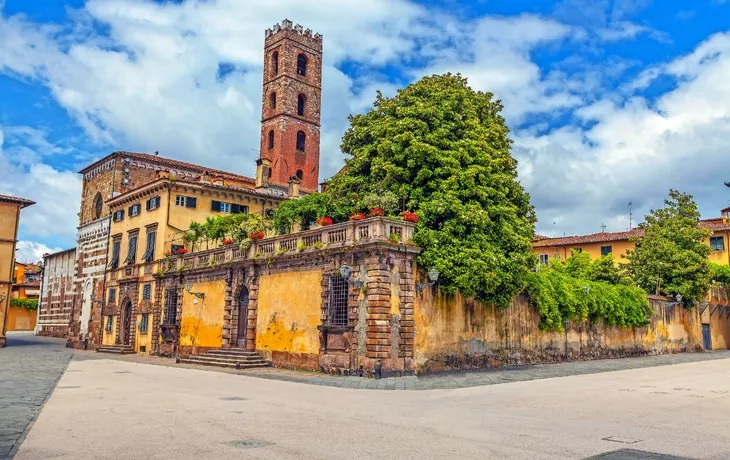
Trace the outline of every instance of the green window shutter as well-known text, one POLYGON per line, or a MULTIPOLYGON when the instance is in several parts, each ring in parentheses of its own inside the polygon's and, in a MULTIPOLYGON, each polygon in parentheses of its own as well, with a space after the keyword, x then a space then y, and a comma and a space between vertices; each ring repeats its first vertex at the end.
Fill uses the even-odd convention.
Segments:
POLYGON ((186 197, 185 203, 186 201, 186 207, 191 208, 196 208, 197 204, 197 198, 193 197, 186 197))

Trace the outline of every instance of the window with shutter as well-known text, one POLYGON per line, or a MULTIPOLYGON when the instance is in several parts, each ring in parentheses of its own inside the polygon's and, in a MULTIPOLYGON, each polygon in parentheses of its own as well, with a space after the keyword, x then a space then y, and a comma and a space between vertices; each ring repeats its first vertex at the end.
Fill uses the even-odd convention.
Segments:
POLYGON ((111 304, 112 304, 116 302, 116 288, 110 288, 109 290, 108 303, 111 304))
POLYGON ((220 201, 212 200, 211 209, 214 211, 220 211, 221 206, 221 202, 220 201))
POLYGON ((156 240, 156 232, 154 231, 147 232, 146 248, 145 252, 143 256, 143 262, 150 262, 154 261, 154 251, 156 240))
POLYGON ((120 250, 120 246, 121 242, 119 240, 115 240, 113 243, 112 250, 112 257, 109 266, 112 269, 117 269, 119 266, 120 250))
POLYGON ((152 287, 151 283, 146 283, 143 285, 142 300, 150 300, 151 298, 151 291, 152 287))
POLYGON ((113 217, 114 222, 118 222, 124 219, 124 210, 119 210, 114 213, 114 219, 113 217))
POLYGON ((128 265, 133 265, 136 261, 137 244, 138 236, 136 235, 132 235, 129 237, 128 250, 128 255, 124 262, 128 265))
POLYGON ((140 326, 140 332, 142 333, 146 333, 148 332, 149 322, 149 314, 147 313, 143 313, 141 317, 140 326))
POLYGON ((155 209, 159 208, 160 202, 160 197, 158 196, 156 197, 150 198, 146 203, 146 207, 147 211, 155 210, 155 209))
POLYGON ((139 204, 135 204, 130 207, 128 213, 129 216, 132 217, 139 215, 141 206, 139 204))
POLYGON ((186 206, 186 197, 184 196, 176 196, 176 200, 175 202, 176 206, 180 206, 182 207, 186 206))
POLYGON ((185 197, 185 206, 188 208, 196 208, 197 203, 197 199, 193 197, 185 197))

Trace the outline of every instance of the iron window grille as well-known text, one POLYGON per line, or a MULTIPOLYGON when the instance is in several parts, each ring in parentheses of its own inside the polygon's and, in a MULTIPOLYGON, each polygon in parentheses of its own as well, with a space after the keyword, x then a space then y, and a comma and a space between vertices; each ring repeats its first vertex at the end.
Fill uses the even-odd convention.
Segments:
POLYGON ((152 288, 151 283, 146 283, 143 285, 142 296, 142 300, 150 300, 151 298, 151 290, 152 288))
POLYGON ((178 294, 177 289, 173 288, 166 289, 165 308, 165 315, 164 324, 171 325, 176 324, 177 312, 178 294))
POLYGON ((129 249, 127 258, 125 260, 126 265, 133 265, 136 261, 137 243, 138 237, 137 235, 133 235, 129 237, 129 249))
POLYGON ((112 251, 112 257, 109 266, 112 269, 117 269, 119 266, 120 251, 120 247, 121 241, 117 240, 113 242, 112 251))
POLYGON ((724 251, 724 237, 720 236, 714 236, 710 238, 710 246, 712 251, 724 251))
POLYGON ((148 332, 149 318, 149 314, 144 312, 141 316, 140 326, 139 328, 141 333, 146 333, 148 332))
POLYGON ((109 289, 109 293, 108 300, 109 304, 111 304, 115 303, 116 299, 116 288, 111 288, 109 289))
POLYGON ((348 281, 345 277, 338 275, 332 275, 329 279, 328 312, 328 324, 332 326, 346 326, 348 323, 348 298, 349 290, 348 281))
POLYGON ((111 333, 113 330, 113 323, 114 319, 113 315, 108 315, 107 319, 106 328, 106 332, 111 333))
POLYGON ((152 231, 147 232, 146 248, 145 252, 143 256, 143 261, 148 263, 154 261, 154 251, 156 239, 156 232, 152 231))
POLYGON ((604 256, 608 255, 612 253, 612 246, 602 246, 601 249, 601 255, 604 256))

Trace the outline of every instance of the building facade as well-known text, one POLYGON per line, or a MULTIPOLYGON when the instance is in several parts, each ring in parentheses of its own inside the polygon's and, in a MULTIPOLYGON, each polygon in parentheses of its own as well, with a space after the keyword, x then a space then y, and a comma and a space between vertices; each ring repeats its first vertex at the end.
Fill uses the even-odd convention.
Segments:
POLYGON ((4 347, 6 343, 5 333, 7 328, 8 316, 12 291, 15 262, 15 254, 21 210, 26 207, 33 205, 33 201, 17 197, 0 195, 0 347, 4 347))
POLYGON ((7 331, 30 331, 35 329, 37 318, 37 311, 32 306, 38 306, 38 300, 40 292, 41 274, 41 267, 37 264, 26 264, 16 261, 14 269, 12 290, 11 295, 11 301, 8 310, 6 325, 7 331))
POLYGON ((43 269, 41 282, 39 306, 37 312, 37 319, 35 329, 36 335, 64 338, 68 335, 70 318, 75 298, 74 293, 74 285, 76 269, 76 248, 50 254, 45 254, 43 258, 43 269))

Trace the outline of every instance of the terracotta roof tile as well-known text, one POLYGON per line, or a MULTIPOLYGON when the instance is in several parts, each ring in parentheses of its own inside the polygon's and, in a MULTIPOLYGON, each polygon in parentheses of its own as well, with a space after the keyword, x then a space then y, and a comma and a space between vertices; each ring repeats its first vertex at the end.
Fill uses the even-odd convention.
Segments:
POLYGON ((37 203, 33 201, 28 199, 7 195, 0 195, 0 201, 21 204, 23 208, 24 207, 30 206, 37 203))

